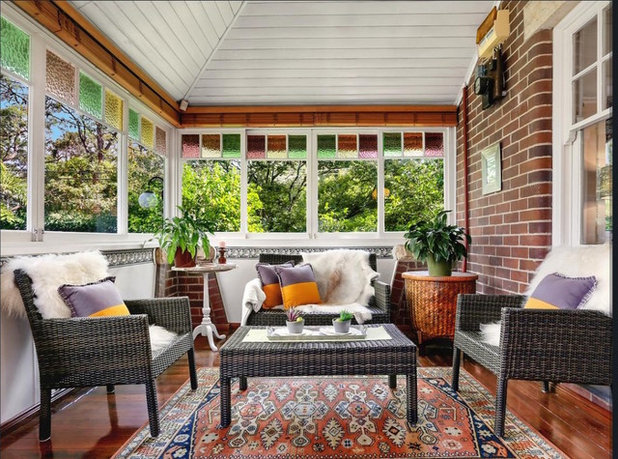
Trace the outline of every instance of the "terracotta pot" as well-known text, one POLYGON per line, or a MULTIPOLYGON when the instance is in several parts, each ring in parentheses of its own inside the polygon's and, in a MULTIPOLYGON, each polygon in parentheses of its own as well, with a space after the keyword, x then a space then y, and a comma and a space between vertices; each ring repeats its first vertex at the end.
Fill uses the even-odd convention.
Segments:
POLYGON ((175 267, 195 267, 195 257, 193 257, 189 251, 182 251, 178 248, 175 255, 174 262, 175 267))
POLYGON ((428 271, 430 276, 441 277, 447 276, 451 276, 452 272, 452 263, 447 261, 436 261, 431 254, 427 258, 428 271))

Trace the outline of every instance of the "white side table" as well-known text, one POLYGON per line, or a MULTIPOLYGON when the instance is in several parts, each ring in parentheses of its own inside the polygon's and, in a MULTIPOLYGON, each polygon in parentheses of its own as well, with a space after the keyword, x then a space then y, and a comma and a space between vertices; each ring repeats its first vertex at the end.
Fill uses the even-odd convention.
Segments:
POLYGON ((198 335, 207 336, 210 348, 217 353, 218 349, 214 342, 213 336, 219 339, 225 339, 226 335, 220 335, 211 320, 210 315, 211 309, 209 299, 209 288, 208 277, 210 273, 215 273, 229 271, 235 269, 237 265, 228 263, 222 264, 207 263, 193 267, 172 267, 172 271, 200 274, 203 276, 204 285, 203 290, 203 318, 201 324, 194 328, 192 335, 194 340, 198 335))

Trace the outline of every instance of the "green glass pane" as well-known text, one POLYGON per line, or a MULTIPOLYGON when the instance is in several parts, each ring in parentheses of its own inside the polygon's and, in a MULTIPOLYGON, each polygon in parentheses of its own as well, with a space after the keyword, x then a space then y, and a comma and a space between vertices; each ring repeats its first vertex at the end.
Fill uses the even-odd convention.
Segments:
POLYGON ((318 159, 326 159, 335 158, 336 154, 336 137, 333 133, 333 135, 317 135, 318 153, 318 159))
POLYGON ((154 149, 154 127, 153 122, 143 116, 141 119, 141 143, 146 147, 150 149, 154 149))
POLYGON ((383 142, 384 156, 397 156, 397 157, 402 155, 402 144, 401 133, 397 132, 398 133, 384 133, 383 142))
POLYGON ((133 139, 139 141, 139 116, 137 112, 129 108, 129 136, 133 139))
POLYGON ((0 31, 0 62, 2 67, 29 80, 30 58, 30 36, 2 16, 0 31))
POLYGON ((241 139, 240 134, 222 134, 222 143, 223 149, 222 158, 241 158, 241 150, 240 145, 241 139))
POLYGON ((81 71, 80 74, 79 105, 80 109, 98 119, 102 119, 102 86, 81 71))
POLYGON ((288 135, 288 157, 291 159, 305 159, 307 154, 306 152, 307 148, 307 142, 306 135, 288 135))

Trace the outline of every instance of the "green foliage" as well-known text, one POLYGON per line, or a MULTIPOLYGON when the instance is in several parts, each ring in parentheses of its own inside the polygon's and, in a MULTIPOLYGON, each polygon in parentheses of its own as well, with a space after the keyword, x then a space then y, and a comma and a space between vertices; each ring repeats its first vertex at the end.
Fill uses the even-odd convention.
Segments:
POLYGON ((163 183, 159 180, 153 180, 150 184, 149 181, 154 177, 164 177, 164 158, 149 150, 133 141, 129 141, 128 158, 128 229, 130 233, 152 233, 162 226, 163 220, 163 183), (139 196, 147 189, 151 191, 159 198, 156 205, 151 208, 142 208, 139 204, 139 196))
POLYGON ((188 252, 194 257, 196 256, 198 247, 201 246, 207 255, 210 250, 210 243, 208 237, 214 231, 215 223, 194 211, 178 206, 182 216, 164 220, 163 225, 154 233, 154 237, 158 240, 161 248, 167 252, 168 259, 168 263, 172 265, 177 249, 188 252))
POLYGON ((340 313, 339 318, 337 318, 337 321, 340 322, 344 322, 353 319, 354 315, 348 311, 344 310, 343 309, 340 313))
POLYGON ((407 240, 404 245, 419 261, 425 261, 430 255, 437 261, 455 262, 467 256, 466 248, 463 242, 465 238, 470 243, 470 236, 464 232, 464 228, 447 224, 447 213, 451 211, 440 211, 434 218, 428 221, 421 220, 411 225, 409 230, 404 236, 407 240))

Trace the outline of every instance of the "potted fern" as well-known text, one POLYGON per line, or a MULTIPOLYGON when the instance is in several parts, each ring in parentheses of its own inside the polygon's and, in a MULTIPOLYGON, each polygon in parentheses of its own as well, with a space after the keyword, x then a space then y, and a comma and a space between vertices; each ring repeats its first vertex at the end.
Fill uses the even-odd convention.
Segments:
POLYGON ((353 314, 345 310, 342 310, 338 318, 333 319, 333 323, 334 329, 336 333, 348 333, 350 328, 351 320, 354 317, 353 314))
POLYGON ((304 325, 304 320, 299 311, 298 312, 295 308, 291 308, 286 311, 287 320, 286 323, 289 334, 302 334, 304 325))
POLYGON ((210 254, 210 243, 208 238, 208 234, 212 234, 215 228, 214 222, 198 215, 193 211, 178 206, 182 216, 165 220, 160 229, 155 232, 154 236, 158 241, 162 250, 166 251, 169 265, 173 262, 176 267, 190 267, 195 266, 195 258, 197 254, 197 250, 201 246, 206 254, 210 254))
POLYGON ((411 225, 409 230, 404 236, 407 240, 404 246, 420 261, 427 261, 429 276, 451 276, 453 264, 467 256, 467 252, 465 242, 470 243, 470 236, 464 232, 464 228, 454 225, 447 224, 447 213, 451 211, 439 211, 435 218, 429 221, 420 221, 411 225))

